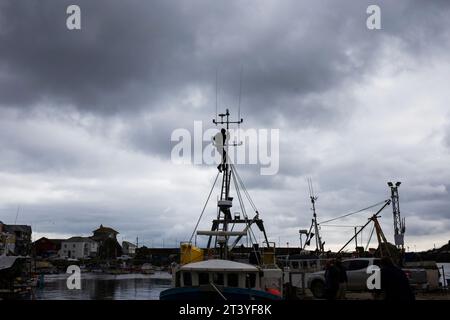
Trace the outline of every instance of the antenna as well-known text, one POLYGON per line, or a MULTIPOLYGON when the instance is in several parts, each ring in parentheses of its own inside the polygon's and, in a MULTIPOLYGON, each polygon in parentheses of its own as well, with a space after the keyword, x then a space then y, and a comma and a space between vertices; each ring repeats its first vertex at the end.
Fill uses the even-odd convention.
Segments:
POLYGON ((314 228, 316 240, 316 249, 322 252, 324 251, 322 240, 319 233, 319 229, 317 221, 317 216, 315 208, 315 203, 318 198, 319 197, 315 196, 314 191, 312 180, 311 178, 308 178, 308 184, 310 199, 312 205, 313 215, 313 219, 312 221, 314 228))
POLYGON ((16 225, 17 223, 17 221, 20 209, 20 204, 17 208, 15 220, 14 224, 16 225))
MULTIPOLYGON (((242 120, 241 121, 241 123, 243 119, 241 117, 241 104, 242 86, 242 80, 243 68, 241 64, 240 76, 239 85, 239 91, 238 108, 238 119, 242 120)), ((238 123, 238 141, 240 141, 240 123, 238 123)))
POLYGON ((218 106, 218 68, 216 68, 216 99, 215 104, 216 108, 215 119, 217 122, 218 106))
POLYGON ((241 65, 240 75, 239 88, 239 92, 238 109, 238 119, 241 119, 241 114, 240 110, 241 104, 242 86, 242 80, 243 68, 241 65))

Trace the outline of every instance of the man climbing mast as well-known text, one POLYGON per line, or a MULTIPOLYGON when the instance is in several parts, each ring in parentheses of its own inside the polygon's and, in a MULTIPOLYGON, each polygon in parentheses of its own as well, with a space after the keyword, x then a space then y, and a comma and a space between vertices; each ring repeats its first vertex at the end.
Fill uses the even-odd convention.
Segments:
POLYGON ((213 143, 215 146, 217 150, 222 157, 221 162, 218 166, 217 169, 218 167, 219 172, 221 172, 225 170, 226 160, 227 154, 225 146, 227 146, 228 145, 229 135, 225 128, 222 128, 221 131, 216 134, 213 138, 213 143))
MULTIPOLYGON (((231 167, 227 160, 228 155, 229 125, 232 124, 239 124, 243 122, 243 120, 235 121, 229 121, 230 114, 228 108, 225 113, 219 114, 220 120, 213 120, 213 123, 217 125, 222 125, 226 126, 219 131, 213 138, 213 144, 221 156, 221 162, 217 167, 219 171, 223 175, 221 192, 219 201, 218 202, 218 213, 217 220, 213 224, 211 231, 215 232, 220 230, 224 234, 215 238, 215 246, 218 246, 221 259, 222 258, 227 259, 229 234, 228 226, 233 220, 231 213, 232 202, 233 198, 229 196, 230 191, 231 173, 231 167)), ((212 236, 209 237, 207 248, 209 248, 211 244, 212 236)), ((231 144, 232 146, 236 146, 236 144, 231 144)))
MULTIPOLYGON (((220 130, 212 139, 213 144, 221 155, 220 163, 217 168, 219 172, 213 185, 213 189, 220 175, 222 178, 222 182, 220 194, 217 200, 217 217, 212 222, 211 230, 196 230, 197 235, 209 236, 206 247, 208 251, 208 256, 214 256, 226 260, 230 258, 229 254, 236 247, 243 237, 247 237, 250 242, 255 253, 257 249, 257 240, 251 228, 255 224, 264 236, 264 243, 267 245, 265 257, 270 257, 264 260, 268 265, 272 256, 274 259, 274 247, 271 247, 265 230, 263 222, 259 217, 259 213, 244 184, 229 156, 228 147, 242 146, 242 142, 228 142, 229 138, 228 131, 231 124, 237 124, 238 126, 243 122, 242 118, 237 121, 230 121, 230 114, 228 108, 225 113, 218 114, 220 120, 213 119, 214 124, 223 126, 220 130), (230 194, 230 187, 233 181, 241 212, 235 212, 232 216, 233 198, 230 194), (255 213, 254 218, 249 218, 246 212, 243 196, 247 199, 255 213), (246 225, 242 228, 238 228, 239 225, 246 225)), ((200 216, 199 221, 210 198, 209 195, 203 210, 200 216)), ((263 263, 263 260, 258 259, 257 264, 263 263)))

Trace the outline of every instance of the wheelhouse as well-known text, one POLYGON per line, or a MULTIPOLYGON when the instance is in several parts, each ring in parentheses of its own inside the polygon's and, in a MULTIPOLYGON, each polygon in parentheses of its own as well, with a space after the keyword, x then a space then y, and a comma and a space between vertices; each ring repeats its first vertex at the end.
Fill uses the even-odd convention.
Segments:
POLYGON ((209 260, 205 261, 187 264, 178 269, 175 275, 175 287, 189 287, 208 286, 212 284, 216 286, 232 287, 237 288, 260 288, 261 286, 258 268, 254 266, 237 262, 225 260, 209 260))

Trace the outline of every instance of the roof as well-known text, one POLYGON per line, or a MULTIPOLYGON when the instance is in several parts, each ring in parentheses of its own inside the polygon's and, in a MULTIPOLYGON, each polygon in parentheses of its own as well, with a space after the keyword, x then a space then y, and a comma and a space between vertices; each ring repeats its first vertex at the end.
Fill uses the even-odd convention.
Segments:
POLYGON ((47 241, 57 244, 61 243, 62 241, 66 241, 66 239, 51 239, 44 237, 39 238, 38 240, 34 241, 34 243, 38 243, 43 241, 47 241))
POLYGON ((24 257, 18 256, 0 256, 0 270, 2 270, 10 268, 13 266, 16 260, 24 257))
POLYGON ((184 265, 179 269, 182 271, 235 271, 254 272, 258 272, 258 267, 248 264, 231 261, 227 260, 213 259, 199 262, 191 263, 184 265))
POLYGON ((10 225, 4 224, 4 230, 8 232, 15 232, 17 231, 31 233, 32 231, 31 226, 25 225, 10 225))
POLYGON ((126 245, 130 247, 137 247, 136 244, 132 243, 128 241, 123 241, 122 244, 122 246, 126 245))
POLYGON ((95 241, 88 237, 86 237, 74 236, 76 237, 72 237, 66 240, 62 240, 65 242, 95 242, 95 241))
POLYGON ((120 233, 115 230, 109 227, 105 227, 101 224, 99 228, 93 231, 93 233, 97 232, 108 233, 113 233, 118 234, 120 233))

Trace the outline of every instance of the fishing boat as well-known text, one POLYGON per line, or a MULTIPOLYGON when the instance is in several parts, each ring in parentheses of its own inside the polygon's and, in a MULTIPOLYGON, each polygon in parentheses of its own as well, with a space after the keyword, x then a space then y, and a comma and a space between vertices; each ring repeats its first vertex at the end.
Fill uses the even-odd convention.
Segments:
POLYGON ((212 120, 217 125, 225 125, 215 137, 215 144, 222 157, 221 162, 218 167, 218 172, 200 217, 189 241, 181 244, 180 249, 180 263, 172 268, 173 288, 160 292, 160 300, 258 300, 282 300, 283 286, 283 271, 276 265, 275 256, 275 244, 268 241, 263 221, 234 165, 228 156, 228 147, 241 145, 237 143, 229 143, 229 124, 240 124, 244 120, 230 121, 228 108, 224 114, 219 114, 220 120, 212 120), (221 186, 217 204, 217 216, 212 222, 212 228, 206 231, 196 230, 219 177, 221 177, 221 186), (230 191, 230 185, 234 185, 241 212, 232 214, 233 200, 230 191), (253 230, 255 225, 265 238, 264 245, 260 248, 253 230), (206 248, 198 248, 195 235, 208 237, 206 248), (244 196, 251 205, 255 215, 252 218, 248 216, 245 207, 244 196), (244 247, 245 240, 251 245, 244 247))

